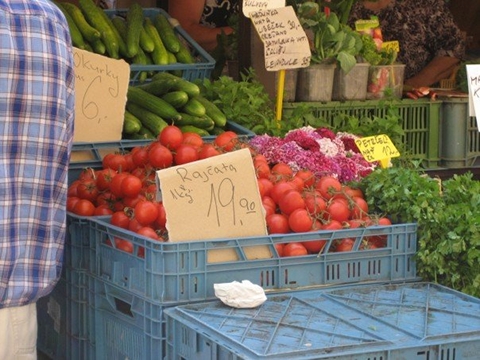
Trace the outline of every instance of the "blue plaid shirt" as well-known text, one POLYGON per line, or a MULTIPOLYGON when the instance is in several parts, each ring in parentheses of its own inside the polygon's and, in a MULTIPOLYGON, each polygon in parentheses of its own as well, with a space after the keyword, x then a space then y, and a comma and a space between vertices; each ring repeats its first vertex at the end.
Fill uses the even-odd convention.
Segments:
POLYGON ((0 0, 0 308, 26 305, 49 293, 57 282, 61 271, 66 224, 67 173, 73 135, 74 109, 74 77, 71 41, 68 26, 63 14, 53 3, 47 0, 0 0))

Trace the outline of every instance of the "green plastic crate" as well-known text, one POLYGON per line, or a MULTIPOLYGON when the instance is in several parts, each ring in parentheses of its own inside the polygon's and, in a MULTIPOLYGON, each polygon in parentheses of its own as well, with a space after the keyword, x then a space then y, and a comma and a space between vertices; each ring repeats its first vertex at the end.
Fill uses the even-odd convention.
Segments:
POLYGON ((467 98, 452 98, 443 100, 442 107, 442 125, 441 166, 448 168, 461 168, 473 166, 480 154, 480 133, 477 124, 477 118, 469 116, 469 107, 467 98))
POLYGON ((360 118, 367 117, 387 117, 390 108, 397 108, 399 112, 399 116, 403 119, 403 129, 405 133, 403 137, 403 142, 411 155, 415 159, 422 160, 425 168, 434 168, 439 167, 440 159, 440 149, 439 138, 440 140, 442 102, 428 99, 420 99, 416 100, 406 99, 392 101, 391 102, 384 100, 347 101, 343 102, 336 101, 324 103, 318 102, 298 103, 283 103, 284 114, 286 118, 296 107, 303 106, 310 106, 313 110, 313 116, 320 118, 330 122, 333 127, 334 116, 340 113, 360 118))

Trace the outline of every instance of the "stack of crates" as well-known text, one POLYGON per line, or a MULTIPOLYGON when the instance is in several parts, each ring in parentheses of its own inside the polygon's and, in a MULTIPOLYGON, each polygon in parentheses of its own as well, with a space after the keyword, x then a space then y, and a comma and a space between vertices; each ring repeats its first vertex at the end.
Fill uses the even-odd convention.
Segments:
POLYGON ((164 311, 177 306, 198 303, 215 298, 213 284, 246 280, 259 285, 268 293, 277 293, 287 291, 345 284, 367 283, 402 282, 417 279, 414 258, 416 252, 417 224, 402 224, 365 228, 254 237, 176 242, 157 242, 110 224, 108 218, 97 218, 90 223, 95 233, 96 268, 94 293, 96 354, 96 359, 136 359, 141 360, 162 359, 166 356, 168 327, 164 311), (276 243, 299 242, 320 239, 327 240, 326 249, 330 248, 336 239, 351 238, 355 239, 354 251, 339 253, 325 251, 321 254, 298 257, 279 257, 275 249, 276 243), (387 238, 387 246, 381 249, 361 250, 361 242, 371 236, 381 236, 387 238), (250 249, 255 246, 268 247, 272 257, 254 260, 248 259, 246 248, 250 249), (238 261, 229 260, 209 263, 209 252, 227 250, 229 254, 235 252, 238 261), (133 243, 133 250, 130 254, 115 247, 115 242, 118 238, 133 243))

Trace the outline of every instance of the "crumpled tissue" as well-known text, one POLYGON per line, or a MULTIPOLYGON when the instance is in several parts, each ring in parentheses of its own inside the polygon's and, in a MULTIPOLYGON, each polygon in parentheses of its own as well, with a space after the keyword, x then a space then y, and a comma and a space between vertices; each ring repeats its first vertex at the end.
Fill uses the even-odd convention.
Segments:
POLYGON ((254 308, 264 303, 267 299, 263 288, 258 285, 254 284, 248 280, 243 280, 242 282, 234 281, 230 283, 224 283, 214 284, 215 296, 221 300, 226 305, 237 308, 254 308))

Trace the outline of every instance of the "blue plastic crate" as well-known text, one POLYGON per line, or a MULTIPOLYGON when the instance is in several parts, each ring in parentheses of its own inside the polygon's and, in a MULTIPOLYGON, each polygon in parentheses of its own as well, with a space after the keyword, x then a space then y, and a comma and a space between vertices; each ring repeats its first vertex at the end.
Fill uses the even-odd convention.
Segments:
POLYGON ((364 228, 254 237, 182 242, 158 242, 112 225, 104 219, 95 219, 91 224, 95 226, 95 231, 97 271, 96 275, 106 282, 119 286, 147 299, 164 303, 188 301, 200 301, 214 297, 213 284, 226 282, 248 280, 263 287, 267 291, 350 284, 360 282, 391 282, 417 279, 414 257, 416 252, 417 224, 402 224, 364 228), (298 257, 278 257, 275 248, 275 243, 300 242, 319 239, 326 239, 325 253, 298 257), (380 235, 387 237, 387 247, 378 249, 359 250, 360 245, 366 237, 380 235), (350 252, 328 252, 335 239, 351 238, 355 239, 355 250, 350 252), (209 252, 223 249, 237 254, 238 261, 208 262, 209 252), (269 247, 272 258, 253 260, 247 258, 246 249, 252 246, 269 247), (127 253, 114 247, 115 239, 123 239, 131 242, 134 246, 133 253, 127 253), (144 257, 138 256, 140 247, 144 249, 144 257))
POLYGON ((96 344, 95 349, 96 359, 123 359, 136 360, 163 359, 166 347, 166 333, 164 311, 167 305, 142 298, 125 289, 109 284, 98 277, 95 282, 95 324, 96 344))
POLYGON ((409 359, 474 360, 479 359, 480 343, 480 300, 438 285, 423 282, 385 285, 364 285, 335 289, 313 290, 283 294, 270 295, 265 303, 254 309, 237 309, 226 306, 218 300, 174 307, 165 310, 167 325, 167 360, 222 359, 283 359, 390 360, 409 359))
MULTIPOLYGON (((174 27, 174 31, 179 38, 190 50, 196 62, 193 64, 188 64, 178 63, 166 65, 144 65, 134 64, 130 65, 131 75, 131 79, 130 83, 133 85, 138 84, 139 76, 142 71, 154 72, 177 71, 182 71, 182 77, 190 81, 200 79, 209 78, 215 66, 215 61, 213 57, 197 43, 192 38, 181 26, 178 25, 174 27)), ((156 15, 160 13, 170 18, 167 12, 160 8, 144 8, 144 16, 153 19, 156 15)), ((110 17, 117 16, 126 17, 128 9, 116 9, 114 10, 105 10, 105 13, 110 17)))
POLYGON ((85 273, 65 267, 59 282, 49 295, 40 299, 37 303, 37 311, 38 333, 37 346, 40 351, 54 360, 62 360, 66 359, 73 360, 93 359, 95 337, 94 326, 93 287, 92 278, 85 273))

